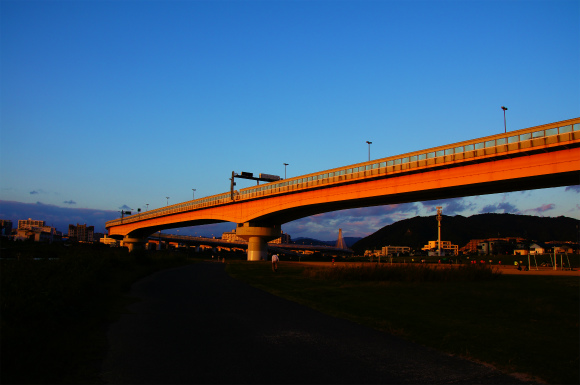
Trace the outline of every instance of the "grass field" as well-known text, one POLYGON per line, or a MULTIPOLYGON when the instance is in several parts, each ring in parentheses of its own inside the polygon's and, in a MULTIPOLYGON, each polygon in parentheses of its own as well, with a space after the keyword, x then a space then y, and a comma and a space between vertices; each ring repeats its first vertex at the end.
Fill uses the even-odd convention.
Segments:
POLYGON ((233 262, 228 263, 227 270, 231 276, 274 294, 305 305, 333 316, 345 318, 377 329, 402 336, 407 339, 455 355, 490 364, 507 373, 521 373, 542 381, 555 384, 580 384, 579 341, 580 292, 578 277, 538 276, 520 276, 489 274, 477 278, 473 271, 465 271, 466 279, 459 277, 445 279, 431 278, 378 280, 375 274, 337 274, 289 262, 281 263, 278 273, 273 273, 269 262, 233 262))

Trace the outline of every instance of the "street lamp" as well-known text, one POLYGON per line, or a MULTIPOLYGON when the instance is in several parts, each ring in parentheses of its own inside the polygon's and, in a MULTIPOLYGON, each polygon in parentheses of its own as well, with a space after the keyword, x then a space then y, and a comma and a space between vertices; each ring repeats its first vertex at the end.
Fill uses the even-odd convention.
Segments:
POLYGON ((146 204, 147 208, 147 212, 148 210, 148 208, 149 204, 146 204))
POLYGON ((506 119, 505 111, 509 109, 504 106, 501 106, 502 109, 504 113, 504 133, 506 133, 507 132, 506 119))
POLYGON ((370 141, 366 141, 366 142, 368 145, 368 152, 369 162, 370 160, 370 144, 372 144, 372 142, 370 141))
POLYGON ((167 201, 167 207, 168 205, 168 201, 170 197, 166 197, 167 201))
POLYGON ((285 178, 283 179, 286 179, 286 167, 290 164, 286 163, 283 163, 285 167, 285 178))
POLYGON ((192 194, 193 194, 192 198, 194 199, 194 194, 196 190, 197 189, 192 189, 192 194))

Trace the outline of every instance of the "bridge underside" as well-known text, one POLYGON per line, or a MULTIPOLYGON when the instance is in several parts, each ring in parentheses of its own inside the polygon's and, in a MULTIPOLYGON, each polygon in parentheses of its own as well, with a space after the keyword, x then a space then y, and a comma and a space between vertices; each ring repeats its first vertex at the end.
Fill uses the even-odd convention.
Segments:
POLYGON ((502 193, 576 185, 580 184, 580 171, 561 174, 553 174, 538 176, 473 184, 435 188, 426 190, 409 191, 377 197, 362 198, 356 201, 341 201, 321 203, 300 207, 296 207, 265 215, 258 219, 265 224, 275 223, 286 223, 309 216, 335 211, 356 208, 429 201, 434 200, 446 199, 502 193))

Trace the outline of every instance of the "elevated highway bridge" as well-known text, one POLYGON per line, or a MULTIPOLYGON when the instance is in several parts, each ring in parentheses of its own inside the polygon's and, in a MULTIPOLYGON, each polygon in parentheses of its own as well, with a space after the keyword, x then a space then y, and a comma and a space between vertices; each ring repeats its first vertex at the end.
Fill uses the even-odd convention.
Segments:
POLYGON ((131 250, 142 246, 149 235, 161 230, 222 222, 233 222, 237 224, 236 235, 248 241, 248 260, 267 259, 267 241, 280 237, 282 224, 304 217, 331 211, 353 208, 508 192, 580 184, 580 118, 567 120, 500 134, 313 173, 176 204, 106 222, 109 236, 124 240, 131 250))
MULTIPOLYGON (((215 238, 210 238, 169 234, 162 234, 158 233, 149 236, 148 241, 158 243, 162 242, 167 243, 181 244, 191 246, 202 246, 220 249, 241 249, 246 250, 249 243, 240 241, 232 241, 215 238)), ((269 249, 274 249, 279 253, 294 255, 318 252, 324 255, 352 255, 353 251, 347 248, 318 245, 312 245, 285 243, 271 243, 268 245, 269 249)))

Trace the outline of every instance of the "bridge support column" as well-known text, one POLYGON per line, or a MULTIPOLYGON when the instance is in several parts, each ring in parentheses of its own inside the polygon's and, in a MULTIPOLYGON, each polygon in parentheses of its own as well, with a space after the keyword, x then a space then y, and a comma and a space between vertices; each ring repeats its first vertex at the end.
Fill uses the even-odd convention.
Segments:
POLYGON ((123 240, 123 246, 125 246, 128 248, 129 252, 132 252, 136 250, 145 250, 145 246, 147 242, 147 239, 125 237, 123 240))
POLYGON ((256 226, 255 224, 247 223, 237 225, 236 231, 236 235, 248 241, 247 260, 249 261, 268 260, 268 251, 267 242, 281 236, 281 225, 267 226, 256 226))

